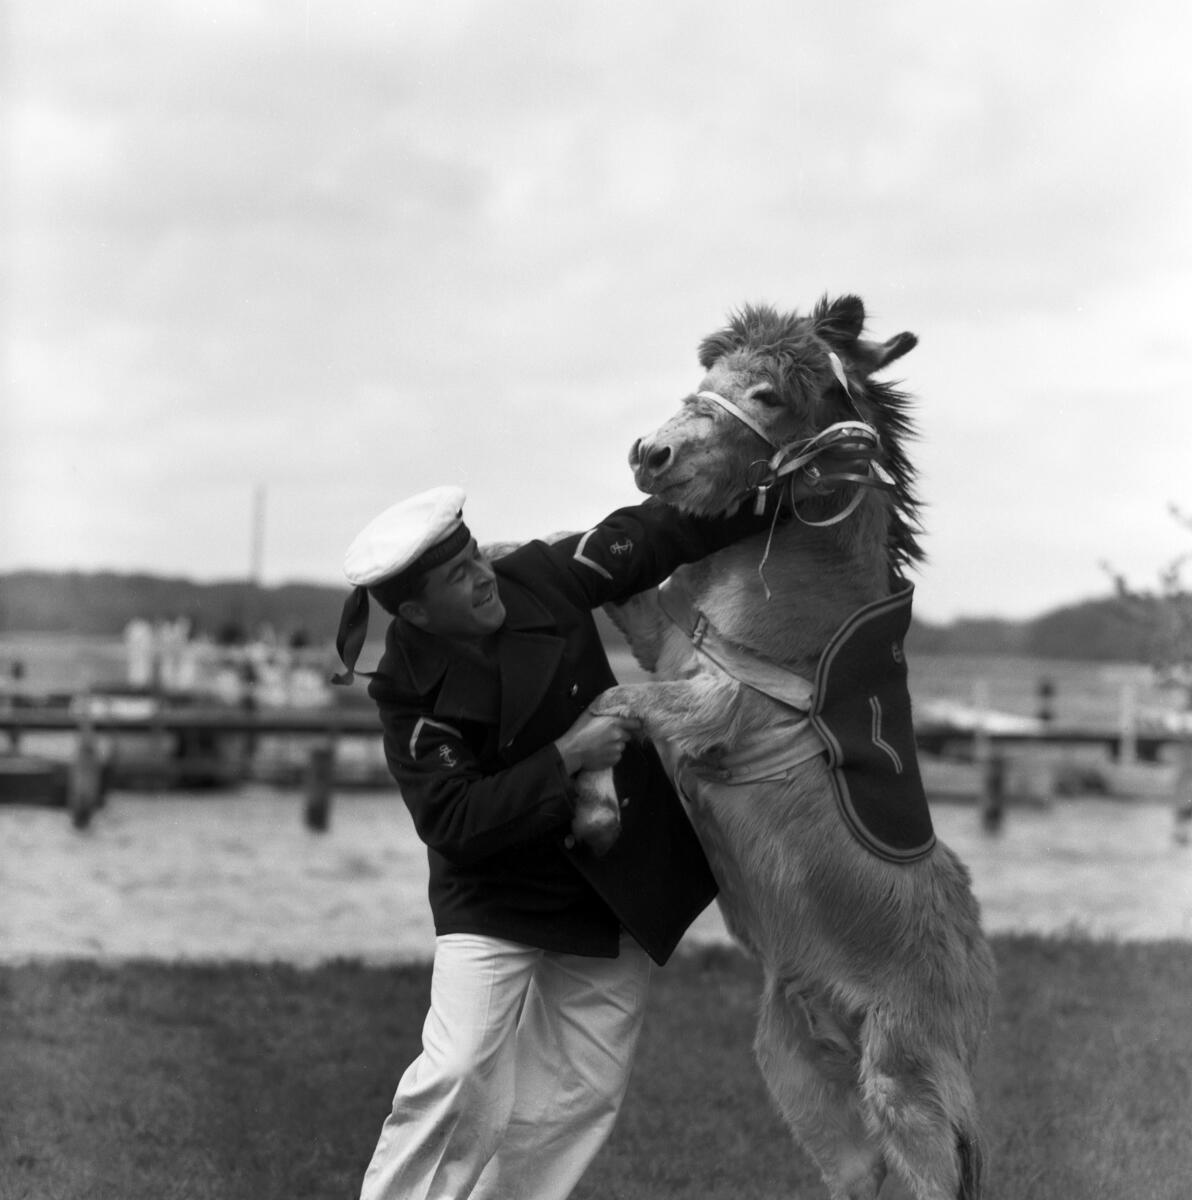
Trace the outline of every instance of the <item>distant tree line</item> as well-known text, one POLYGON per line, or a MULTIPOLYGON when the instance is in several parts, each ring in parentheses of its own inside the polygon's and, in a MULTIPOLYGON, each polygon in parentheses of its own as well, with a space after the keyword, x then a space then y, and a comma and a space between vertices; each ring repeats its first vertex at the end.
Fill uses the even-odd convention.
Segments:
MULTIPOLYGON (((1167 561, 1159 570, 1156 587, 1141 589, 1106 563, 1114 581, 1119 599, 1133 619, 1149 630, 1150 660, 1162 685, 1179 689, 1183 694, 1186 708, 1192 712, 1192 589, 1184 577, 1185 569, 1192 560, 1192 550, 1185 550, 1167 561)), ((1169 513, 1185 533, 1192 534, 1192 514, 1173 503, 1168 506, 1169 513)), ((1187 804, 1188 819, 1192 821, 1192 742, 1189 742, 1185 768, 1189 792, 1187 804)))
POLYGON ((1019 621, 962 618, 945 625, 916 621, 907 640, 909 651, 938 654, 991 654, 1087 661, 1145 662, 1151 660, 1158 615, 1157 605, 1142 613, 1116 596, 1081 602, 1058 608, 1031 619, 1019 621))
POLYGON ((244 640, 266 625, 278 636, 296 645, 317 645, 333 641, 346 589, 297 583, 265 588, 239 581, 208 583, 138 574, 26 571, 0 575, 0 632, 58 632, 120 636, 130 620, 189 620, 195 634, 226 643, 244 640))
MULTIPOLYGON (((347 588, 295 583, 265 588, 238 581, 209 583, 139 574, 24 571, 0 575, 0 632, 60 632, 119 636, 131 619, 189 619, 196 633, 226 642, 268 625, 279 637, 314 646, 332 643, 347 588)), ((1154 626, 1140 600, 1111 596, 1055 609, 1031 620, 961 619, 943 625, 915 620, 907 643, 912 653, 1018 655, 1061 659, 1142 662, 1151 658, 1154 626)))

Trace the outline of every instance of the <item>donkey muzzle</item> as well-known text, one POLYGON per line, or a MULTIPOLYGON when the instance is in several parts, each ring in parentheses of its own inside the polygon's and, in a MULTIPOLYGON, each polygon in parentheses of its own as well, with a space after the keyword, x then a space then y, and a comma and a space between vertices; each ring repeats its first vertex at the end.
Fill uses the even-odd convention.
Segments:
POLYGON ((647 485, 652 484, 670 468, 674 458, 673 447, 643 438, 638 438, 631 447, 628 458, 629 464, 634 473, 635 481, 642 490, 648 490, 647 485))

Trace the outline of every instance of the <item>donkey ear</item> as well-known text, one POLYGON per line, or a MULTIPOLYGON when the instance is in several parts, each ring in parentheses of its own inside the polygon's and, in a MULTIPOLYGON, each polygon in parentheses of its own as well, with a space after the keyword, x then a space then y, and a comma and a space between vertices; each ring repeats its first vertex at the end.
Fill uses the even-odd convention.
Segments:
POLYGON ((917 335, 909 332, 902 332, 882 343, 858 340, 854 353, 856 358, 864 367, 866 375, 873 374, 911 351, 918 343, 917 335))
POLYGON ((864 325, 865 311, 863 303, 859 297, 849 294, 830 302, 825 294, 817 304, 812 316, 815 333, 831 345, 843 348, 858 339, 864 325))

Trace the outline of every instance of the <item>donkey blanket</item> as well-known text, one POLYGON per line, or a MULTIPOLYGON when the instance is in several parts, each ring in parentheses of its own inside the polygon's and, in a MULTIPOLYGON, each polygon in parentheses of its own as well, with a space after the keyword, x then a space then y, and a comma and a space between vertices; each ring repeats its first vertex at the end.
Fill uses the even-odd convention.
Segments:
MULTIPOLYGON (((778 700, 788 712, 752 734, 716 762, 715 777, 730 785, 778 780, 816 753, 826 755, 840 816, 853 836, 871 852, 890 862, 909 862, 928 855, 936 842, 918 764, 903 642, 910 620, 914 586, 906 583, 893 594, 862 607, 844 622, 826 645, 812 683, 724 640, 678 581, 672 580, 659 591, 660 606, 691 642, 692 647, 742 683, 778 700)), ((675 760, 676 784, 683 790, 682 776, 688 776, 686 793, 690 802, 690 774, 700 770, 689 757, 675 760)))

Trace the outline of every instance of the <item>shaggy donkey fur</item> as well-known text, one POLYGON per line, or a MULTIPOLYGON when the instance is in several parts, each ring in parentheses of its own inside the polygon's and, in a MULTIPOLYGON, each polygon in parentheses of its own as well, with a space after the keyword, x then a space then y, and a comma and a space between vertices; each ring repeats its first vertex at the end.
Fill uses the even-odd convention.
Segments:
MULTIPOLYGON (((890 1173, 919 1200, 979 1198, 982 1188, 982 1150, 972 1080, 974 1062, 987 1019, 995 972, 966 867, 941 843, 915 862, 885 861, 854 840, 838 812, 828 764, 820 753, 761 781, 733 783, 730 769, 745 751, 789 730, 800 715, 729 675, 696 649, 648 593, 614 613, 642 664, 657 673, 658 682, 612 688, 596 707, 642 717, 684 795, 721 887, 719 901, 731 933, 761 962, 765 981, 755 1045, 759 1065, 785 1121, 822 1170, 833 1200, 872 1200, 890 1173)), ((808 317, 748 306, 699 348, 705 378, 672 419, 633 447, 630 458, 639 488, 687 511, 715 514, 746 499, 749 465, 773 453, 755 430, 697 392, 714 392, 738 406, 779 446, 815 434, 833 422, 861 418, 876 427, 893 490, 865 489, 859 507, 842 523, 813 526, 842 508, 853 488, 798 503, 798 516, 779 521, 770 536, 750 539, 679 571, 675 578, 724 640, 810 679, 828 639, 855 610, 890 594, 902 569, 920 560, 912 469, 902 445, 911 433, 905 396, 870 376, 917 344, 909 333, 878 343, 861 339, 865 312, 858 297, 830 301, 823 299, 808 317), (838 357, 849 387, 839 382, 829 352, 838 357)))

